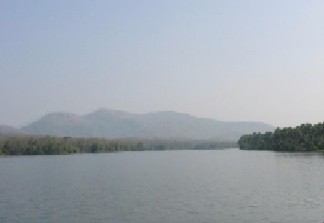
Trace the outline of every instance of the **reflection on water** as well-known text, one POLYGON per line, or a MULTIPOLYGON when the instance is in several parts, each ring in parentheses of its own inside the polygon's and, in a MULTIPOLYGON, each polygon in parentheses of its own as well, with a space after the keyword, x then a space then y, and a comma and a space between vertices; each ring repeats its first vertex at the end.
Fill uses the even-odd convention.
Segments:
POLYGON ((0 222, 22 222, 26 223, 45 222, 82 222, 142 223, 149 222, 165 223, 216 222, 231 223, 235 222, 246 223, 292 222, 297 223, 323 222, 324 218, 324 154, 308 153, 281 153, 265 151, 241 151, 237 149, 205 151, 166 151, 144 152, 126 152, 109 154, 58 156, 16 157, 0 158, 0 222))

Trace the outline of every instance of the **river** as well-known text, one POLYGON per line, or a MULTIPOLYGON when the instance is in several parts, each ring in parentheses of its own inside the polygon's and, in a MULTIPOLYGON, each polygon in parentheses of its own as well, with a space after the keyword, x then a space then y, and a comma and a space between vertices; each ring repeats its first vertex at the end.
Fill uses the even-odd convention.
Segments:
POLYGON ((324 219, 324 155, 316 153, 285 153, 266 151, 242 151, 235 148, 225 150, 201 151, 154 151, 52 156, 20 156, 0 158, 0 222, 5 223, 104 223, 231 223, 322 223, 324 219))

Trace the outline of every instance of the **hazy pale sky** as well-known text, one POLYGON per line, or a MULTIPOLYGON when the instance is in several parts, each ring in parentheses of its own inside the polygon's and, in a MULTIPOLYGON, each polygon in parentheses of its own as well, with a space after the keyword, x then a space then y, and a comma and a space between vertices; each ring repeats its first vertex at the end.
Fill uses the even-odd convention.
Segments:
POLYGON ((162 110, 170 110, 227 121, 260 121, 279 126, 294 126, 306 122, 315 123, 324 121, 324 0, 221 0, 92 0, 57 0, 53 1, 31 0, 0 0, 0 123, 21 127, 49 112, 65 111, 80 114, 85 114, 102 107, 138 113, 143 113, 162 110))

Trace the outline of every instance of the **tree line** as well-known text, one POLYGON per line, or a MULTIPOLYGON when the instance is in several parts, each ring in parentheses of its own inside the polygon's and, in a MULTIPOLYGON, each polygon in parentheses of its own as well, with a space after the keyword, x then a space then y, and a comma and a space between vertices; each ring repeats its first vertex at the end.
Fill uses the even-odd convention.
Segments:
POLYGON ((237 147, 237 142, 233 141, 197 140, 174 140, 152 139, 153 140, 145 139, 118 139, 114 140, 110 139, 92 138, 78 138, 64 137, 42 136, 20 135, 9 136, 3 135, 0 138, 0 155, 58 155, 63 154, 86 153, 103 153, 107 152, 130 151, 159 150, 183 150, 187 149, 192 150, 205 150, 229 148, 233 148, 237 147))
POLYGON ((287 151, 319 151, 324 150, 324 122, 313 125, 311 124, 303 124, 299 126, 295 127, 286 127, 282 129, 278 128, 273 132, 267 132, 263 134, 259 133, 255 133, 247 135, 243 135, 238 142, 240 149, 245 150, 264 150, 287 151))

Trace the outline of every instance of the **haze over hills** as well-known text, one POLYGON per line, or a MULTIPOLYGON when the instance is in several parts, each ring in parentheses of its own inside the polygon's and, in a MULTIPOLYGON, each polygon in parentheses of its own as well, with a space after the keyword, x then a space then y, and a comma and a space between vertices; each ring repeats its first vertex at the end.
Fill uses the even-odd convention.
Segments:
POLYGON ((218 121, 206 118, 199 118, 186 114, 169 111, 164 111, 145 114, 134 114, 123 111, 103 109, 100 109, 86 115, 79 115, 68 113, 53 113, 47 114, 38 120, 20 129, 25 133, 41 135, 46 135, 80 137, 124 138, 130 137, 143 138, 162 138, 185 139, 208 139, 231 140, 238 140, 241 135, 254 132, 263 132, 275 130, 273 126, 259 122, 232 122, 218 121))
POLYGON ((22 132, 22 131, 11 126, 5 125, 0 124, 0 134, 5 135, 17 134, 21 134, 22 132))

